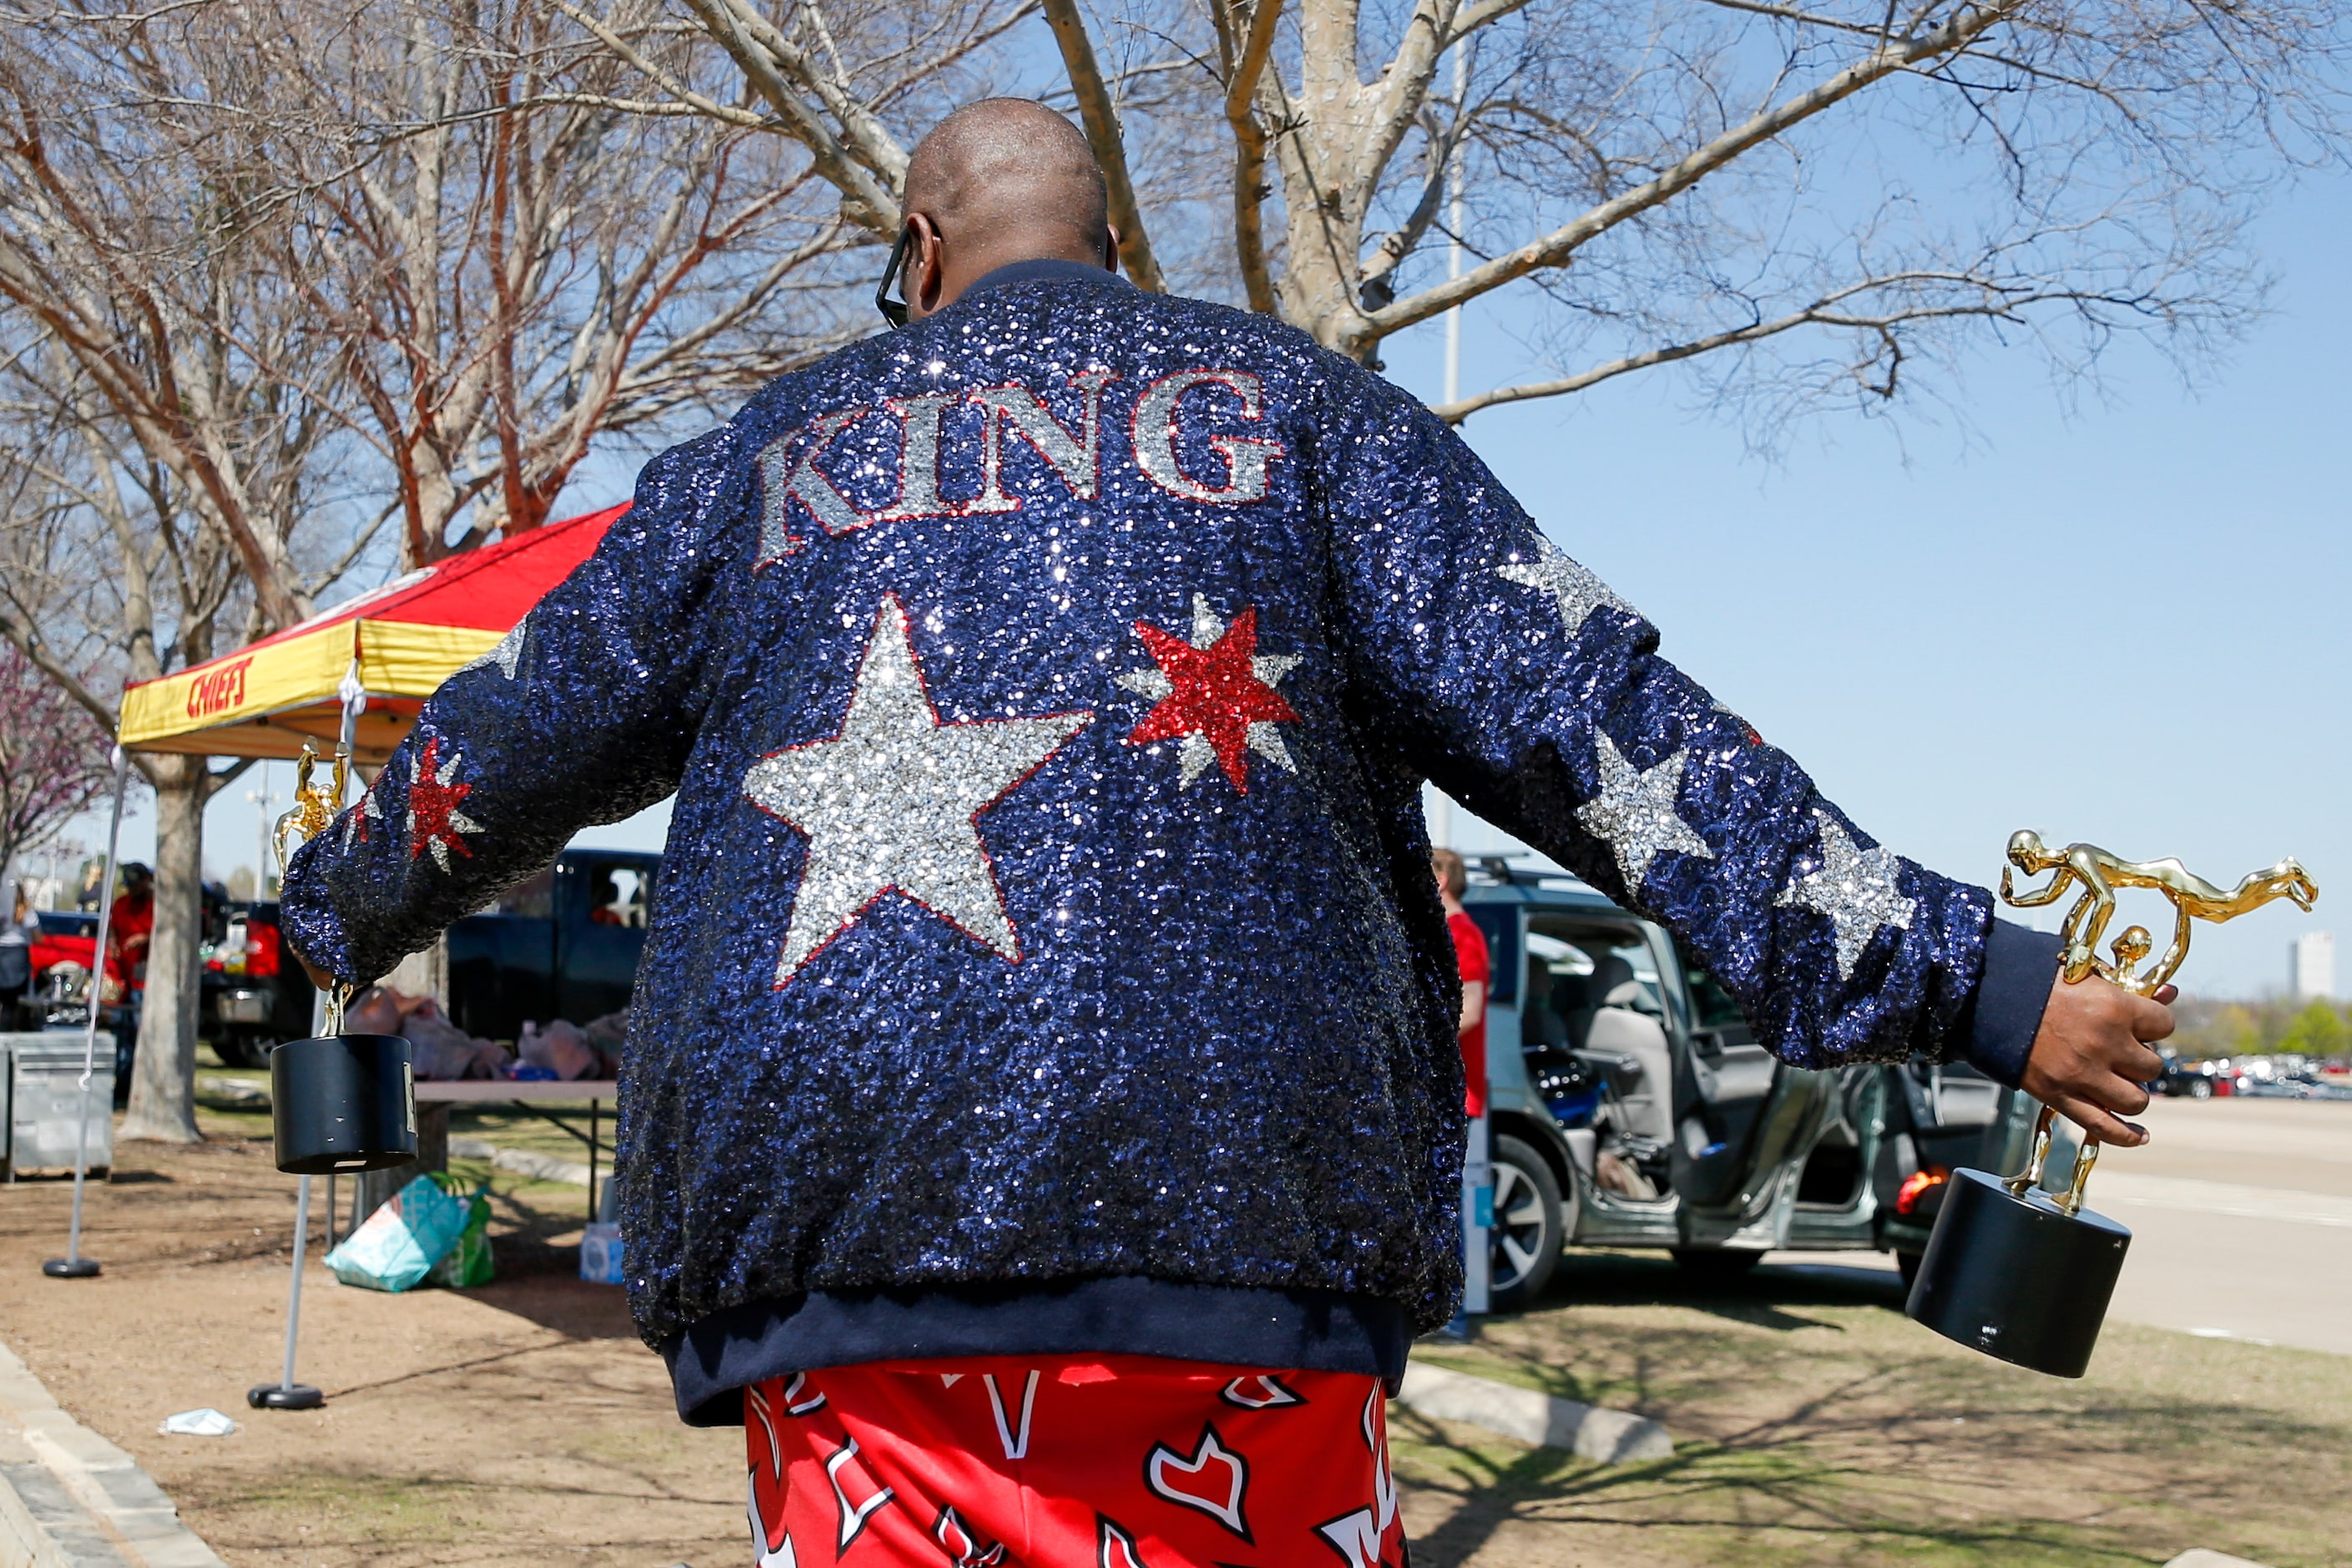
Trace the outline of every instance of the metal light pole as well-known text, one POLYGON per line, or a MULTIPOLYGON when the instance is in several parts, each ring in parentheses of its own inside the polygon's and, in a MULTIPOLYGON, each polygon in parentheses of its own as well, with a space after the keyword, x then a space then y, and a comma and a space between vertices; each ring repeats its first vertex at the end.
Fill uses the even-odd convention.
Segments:
POLYGON ((256 902, 265 900, 268 896, 268 870, 271 824, 269 815, 268 763, 266 760, 260 763, 260 775, 257 787, 246 793, 246 798, 257 806, 257 848, 253 898, 256 902))
MULTIPOLYGON (((1445 176, 1449 197, 1449 242, 1447 249, 1447 276, 1450 281, 1460 277, 1464 252, 1459 237, 1465 221, 1459 142, 1448 156, 1445 176)), ((1458 304, 1448 309, 1444 315, 1445 335, 1443 401, 1450 405, 1459 399, 1462 310, 1458 304)), ((1454 816, 1452 799, 1433 787, 1427 811, 1432 843, 1452 848, 1454 816)), ((1467 72, 1467 45, 1458 45, 1452 50, 1453 89, 1457 122, 1465 100, 1467 72)))
MULTIPOLYGON (((1449 200, 1448 280, 1458 279, 1462 268, 1463 248, 1459 238, 1464 224, 1463 176, 1460 143, 1458 140, 1448 156, 1446 174, 1449 200)), ((1445 311, 1445 347, 1444 400, 1449 404, 1459 400, 1462 310, 1458 302, 1445 311)), ((1454 97, 1457 127, 1466 101, 1467 45, 1458 45, 1452 51, 1454 97)))
MULTIPOLYGON (((1455 1326, 1466 1334, 1468 1317, 1490 1310, 1489 1232, 1492 1225, 1492 1204, 1489 1120, 1483 1110, 1468 1121, 1461 1198, 1465 1276, 1463 1315, 1455 1326)), ((1462 232, 1465 223, 1462 146, 1458 134, 1465 110, 1469 63, 1467 43, 1455 45, 1452 53, 1452 86, 1457 137, 1446 163, 1449 235, 1446 268, 1449 280, 1460 278, 1463 265, 1462 232)), ((1458 302, 1446 310, 1444 400, 1449 404, 1459 400, 1463 312, 1458 302)), ((1452 804, 1441 794, 1433 826, 1441 827, 1446 840, 1452 837, 1452 804)))
POLYGON ((115 781, 93 964, 88 985, 84 1065, 79 1080, 79 1113, 68 1256, 45 1261, 43 1274, 55 1279, 87 1279, 101 1273, 99 1262, 80 1256, 80 1243, 87 1172, 88 1132, 94 1068, 95 1039, 104 991, 105 963, 115 885, 114 868, 130 767, 127 753, 118 745, 112 753, 115 781))

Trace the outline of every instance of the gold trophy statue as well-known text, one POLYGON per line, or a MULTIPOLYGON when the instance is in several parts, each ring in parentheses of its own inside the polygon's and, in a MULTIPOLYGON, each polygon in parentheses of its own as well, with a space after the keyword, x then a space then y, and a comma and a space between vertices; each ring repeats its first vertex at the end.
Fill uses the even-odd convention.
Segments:
MULTIPOLYGON (((2131 1236, 2126 1226, 2081 1206, 2099 1144, 2087 1135, 2080 1147, 2067 1192, 2054 1195, 2038 1190, 2052 1142, 2053 1111, 2042 1108, 2025 1170, 2006 1179, 1968 1168, 1953 1173, 1906 1306, 1908 1315, 1945 1336, 2004 1360, 2058 1376, 2080 1377, 2087 1367, 2131 1236)), ((2284 897, 2308 912, 2319 894, 2315 881, 2292 857, 2224 890, 2189 873, 2178 859, 2131 862, 2084 842, 2050 850, 2034 831, 2012 835, 2000 883, 2001 899, 2016 908, 2048 907, 2074 889, 2080 892, 2062 924, 2062 978, 2075 984, 2095 974, 2148 997, 2169 981, 2188 954, 2194 920, 2221 922, 2284 897), (2170 942, 2153 967, 2138 969, 2154 944, 2147 928, 2132 924, 2115 939, 2105 960, 2096 953, 2122 888, 2154 890, 2173 905, 2176 921, 2170 942), (2020 893, 2011 873, 2052 876, 2047 886, 2020 893)))
POLYGON ((326 830, 341 805, 349 780, 351 758, 348 747, 340 744, 333 758, 331 784, 322 785, 313 781, 318 758, 308 740, 297 763, 295 805, 275 821, 272 843, 282 878, 293 855, 289 840, 297 837, 306 843, 326 830))
MULTIPOLYGON (((394 1167, 414 1161, 416 1144, 410 1042, 398 1037, 345 1034, 342 1016, 352 988, 338 984, 327 993, 320 1037, 281 1044, 270 1053, 276 1160, 279 1170, 302 1174, 360 1172, 394 1167)), ((327 830, 341 806, 350 770, 349 745, 338 745, 330 786, 314 784, 315 757, 307 742, 297 771, 296 805, 278 818, 274 834, 281 871, 290 864, 289 837, 310 839, 327 830)))

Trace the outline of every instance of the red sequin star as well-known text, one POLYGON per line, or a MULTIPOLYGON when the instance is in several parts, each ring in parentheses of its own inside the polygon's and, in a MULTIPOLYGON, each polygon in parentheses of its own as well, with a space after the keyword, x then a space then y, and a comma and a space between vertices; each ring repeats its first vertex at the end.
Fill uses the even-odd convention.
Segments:
POLYGON ((457 807, 471 793, 472 785, 453 782, 459 758, 453 756, 446 764, 438 764, 438 736, 432 736, 414 759, 408 797, 408 824, 412 861, 429 848, 439 866, 447 869, 449 847, 470 858, 470 851, 460 836, 481 829, 457 807))
POLYGON ((1203 598, 1195 597, 1193 638, 1189 641, 1142 621, 1134 628, 1159 668, 1127 679, 1127 685, 1160 699, 1128 737, 1130 743, 1141 745, 1175 738, 1186 741, 1183 783, 1189 784, 1204 766, 1210 752, 1237 791, 1247 793, 1247 751, 1254 749, 1287 770, 1296 770, 1273 724, 1298 721, 1298 715, 1274 685, 1298 661, 1292 656, 1256 656, 1255 608, 1245 609, 1227 626, 1219 623, 1203 598))

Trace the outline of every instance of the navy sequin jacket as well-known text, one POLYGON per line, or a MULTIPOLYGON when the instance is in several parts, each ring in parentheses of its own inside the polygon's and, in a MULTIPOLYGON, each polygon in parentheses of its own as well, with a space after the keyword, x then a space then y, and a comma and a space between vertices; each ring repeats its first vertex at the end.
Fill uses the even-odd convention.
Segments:
POLYGON ((643 1334, 671 1352, 686 1408, 798 1363, 976 1346, 914 1309, 931 1291, 961 1311, 1098 1284, 1035 1339, 1301 1365, 1314 1346, 1240 1354, 1215 1323, 1268 1303, 1296 1340, 1347 1339, 1383 1369, 1454 1307, 1462 1124, 1452 950, 1428 868, 1423 779, 1681 935, 1785 1059, 1807 1066, 1967 1053, 2013 1083, 2051 975, 2035 947, 2000 1004, 1979 1006, 1990 898, 1875 847, 1797 767, 1657 653, 1654 628, 1546 539, 1465 445, 1407 394, 1264 316, 1158 295, 1065 263, 1008 268, 939 314, 775 381, 722 427, 656 458, 599 550, 494 651, 446 683, 366 797, 295 859, 283 913, 296 948, 344 978, 372 977, 550 859, 575 832, 677 795, 623 1075, 618 1153, 630 1296, 643 1334), (857 1322, 795 1346, 777 1324, 828 1312, 857 1322))

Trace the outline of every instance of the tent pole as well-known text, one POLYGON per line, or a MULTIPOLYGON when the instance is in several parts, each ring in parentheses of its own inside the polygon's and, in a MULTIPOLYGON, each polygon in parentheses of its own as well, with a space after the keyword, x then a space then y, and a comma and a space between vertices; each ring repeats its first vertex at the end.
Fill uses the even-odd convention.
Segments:
POLYGON ((85 1037, 85 1062, 79 1080, 79 1115, 68 1254, 65 1258, 45 1261, 42 1272, 49 1278, 78 1279, 95 1277, 101 1271, 98 1261, 81 1257, 80 1246, 86 1183, 90 1090, 94 1077, 95 1037, 104 993, 106 948, 110 937, 119 839, 130 768, 128 754, 119 744, 112 752, 115 781, 93 965, 89 982, 85 1037))
MULTIPOLYGON (((311 1176, 304 1174, 299 1177, 296 1224, 292 1255, 292 1271, 281 1377, 277 1384, 259 1384, 248 1390, 248 1405, 255 1408, 301 1410, 323 1405, 324 1394, 317 1387, 294 1382, 303 1274, 306 1258, 311 1194, 311 1176)), ((357 721, 366 704, 366 694, 361 683, 358 661, 354 658, 339 688, 343 709, 335 778, 339 787, 354 744, 357 721)), ((314 1002, 314 1030, 325 1029, 327 995, 320 992, 314 1002)), ((339 812, 344 805, 338 786, 334 806, 339 812)), ((334 1218, 331 1196, 329 1224, 331 1231, 334 1218)))
POLYGON ((293 1250, 293 1277, 279 1388, 288 1391, 294 1387, 294 1370, 299 1334, 299 1320, 303 1271, 309 1227, 311 1188, 311 1176, 305 1174, 299 1178, 296 1231, 293 1250))

